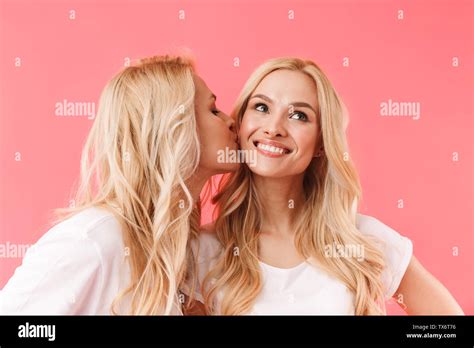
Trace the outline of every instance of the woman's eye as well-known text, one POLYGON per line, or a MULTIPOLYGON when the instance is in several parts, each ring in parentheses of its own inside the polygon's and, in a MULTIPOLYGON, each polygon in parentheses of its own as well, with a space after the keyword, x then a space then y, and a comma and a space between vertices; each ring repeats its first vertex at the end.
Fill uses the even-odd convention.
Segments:
POLYGON ((255 110, 259 111, 260 112, 266 112, 264 113, 268 112, 268 106, 262 103, 257 103, 255 106, 255 110))
POLYGON ((217 116, 220 112, 221 111, 217 109, 213 109, 211 112, 215 115, 217 116))
POLYGON ((290 118, 299 120, 306 121, 308 120, 308 118, 306 114, 302 112, 297 112, 293 113, 290 117, 290 118), (294 116, 298 116, 298 118, 294 118, 294 116))

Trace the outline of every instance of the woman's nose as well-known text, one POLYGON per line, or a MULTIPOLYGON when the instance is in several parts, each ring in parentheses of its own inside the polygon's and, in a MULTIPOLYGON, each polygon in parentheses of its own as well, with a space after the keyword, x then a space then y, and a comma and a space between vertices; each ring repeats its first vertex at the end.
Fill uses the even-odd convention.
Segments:
POLYGON ((264 127, 264 133, 269 136, 271 137, 282 136, 286 136, 286 132, 285 128, 283 124, 283 120, 285 119, 285 115, 271 115, 266 123, 264 127))
POLYGON ((230 130, 234 133, 236 133, 236 131, 235 120, 231 117, 226 114, 224 114, 224 120, 226 124, 229 129, 230 130))

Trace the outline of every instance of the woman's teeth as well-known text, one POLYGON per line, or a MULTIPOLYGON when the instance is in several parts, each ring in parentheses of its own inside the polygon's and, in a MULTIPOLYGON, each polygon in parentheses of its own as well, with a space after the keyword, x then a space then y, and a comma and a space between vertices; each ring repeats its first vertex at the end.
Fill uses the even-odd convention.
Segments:
POLYGON ((257 146, 259 148, 266 151, 278 154, 284 154, 286 151, 284 149, 260 143, 258 143, 257 146))

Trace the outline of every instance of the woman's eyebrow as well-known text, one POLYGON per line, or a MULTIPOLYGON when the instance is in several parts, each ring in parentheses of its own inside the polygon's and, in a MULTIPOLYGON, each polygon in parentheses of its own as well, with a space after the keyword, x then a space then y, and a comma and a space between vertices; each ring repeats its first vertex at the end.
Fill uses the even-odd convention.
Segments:
POLYGON ((272 99, 266 96, 266 95, 261 94, 257 94, 253 96, 249 99, 258 98, 262 99, 270 103, 273 103, 272 99))
POLYGON ((216 95, 212 94, 211 93, 210 99, 214 99, 215 102, 217 99, 216 95))
POLYGON ((305 102, 296 102, 288 104, 291 106, 298 107, 305 107, 311 109, 317 116, 317 113, 315 109, 309 104, 305 102))

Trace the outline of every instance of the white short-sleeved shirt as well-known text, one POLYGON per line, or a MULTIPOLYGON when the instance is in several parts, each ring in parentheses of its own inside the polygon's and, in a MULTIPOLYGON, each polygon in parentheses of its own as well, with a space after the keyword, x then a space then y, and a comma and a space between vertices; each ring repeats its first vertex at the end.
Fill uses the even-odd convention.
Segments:
MULTIPOLYGON (((15 271, 12 277, 0 292, 0 314, 29 315, 110 314, 112 302, 118 294, 129 286, 131 280, 130 269, 120 224, 111 212, 97 208, 89 208, 59 223, 42 236, 36 244, 27 251, 21 265, 15 271)), ((130 302, 129 297, 125 297, 118 308, 119 314, 128 314, 130 302)), ((181 311, 176 308, 173 314, 181 314, 181 311)))
MULTIPOLYGON (((344 283, 317 266, 317 262, 310 262, 306 261, 296 266, 288 269, 274 267, 259 261, 261 270, 263 285, 261 292, 257 297, 254 305, 249 314, 258 315, 309 315, 313 314, 336 315, 355 315, 354 295, 344 283)), ((358 213, 357 218, 357 226, 361 233, 375 237, 376 241, 384 256, 386 265, 382 275, 382 282, 385 290, 384 295, 386 300, 392 297, 397 290, 410 261, 413 249, 412 242, 375 218, 358 213)), ((193 246, 196 251, 197 243, 199 243, 197 280, 201 283, 209 270, 213 267, 221 253, 222 247, 213 233, 203 232, 193 246)), ((358 257, 364 255, 353 248, 351 249, 341 249, 345 254, 352 253, 352 257, 358 257)), ((195 298, 203 303, 203 297, 200 291, 200 286, 195 286, 195 298)), ((333 255, 337 254, 337 248, 332 248, 333 255)), ((185 286, 182 292, 190 291, 185 286)), ((217 295, 218 302, 221 296, 217 295)))

